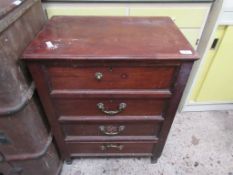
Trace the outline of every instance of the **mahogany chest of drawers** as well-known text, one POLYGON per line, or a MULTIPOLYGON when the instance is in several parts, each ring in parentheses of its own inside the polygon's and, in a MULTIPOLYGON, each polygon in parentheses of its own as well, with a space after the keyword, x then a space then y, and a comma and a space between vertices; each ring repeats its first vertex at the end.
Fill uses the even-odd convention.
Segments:
POLYGON ((22 59, 25 60, 35 82, 37 90, 51 127, 63 160, 69 160, 73 157, 96 156, 151 156, 152 161, 156 161, 163 149, 168 134, 193 63, 199 57, 170 18, 166 17, 65 17, 59 16, 51 19, 24 52, 22 59))

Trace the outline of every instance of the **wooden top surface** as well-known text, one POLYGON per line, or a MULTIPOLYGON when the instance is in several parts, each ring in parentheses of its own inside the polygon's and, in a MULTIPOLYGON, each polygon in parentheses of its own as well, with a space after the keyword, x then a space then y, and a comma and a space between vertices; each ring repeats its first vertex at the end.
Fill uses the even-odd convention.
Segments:
POLYGON ((22 58, 27 60, 56 59, 92 60, 99 59, 108 60, 121 59, 125 60, 136 59, 162 60, 163 59, 174 60, 178 59, 191 60, 198 58, 198 54, 194 51, 192 47, 170 18, 166 17, 73 17, 58 16, 49 20, 42 30, 30 44, 25 51, 22 58))

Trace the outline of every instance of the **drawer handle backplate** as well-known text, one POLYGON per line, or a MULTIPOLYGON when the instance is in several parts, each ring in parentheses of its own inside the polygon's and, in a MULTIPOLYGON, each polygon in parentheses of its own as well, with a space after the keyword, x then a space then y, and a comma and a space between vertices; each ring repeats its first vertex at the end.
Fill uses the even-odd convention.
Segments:
POLYGON ((127 106, 127 104, 125 103, 120 103, 118 107, 118 110, 114 110, 116 111, 112 110, 108 111, 109 110, 105 110, 105 108, 104 104, 100 102, 100 103, 97 104, 97 108, 103 112, 104 113, 110 115, 115 115, 123 111, 127 106))
POLYGON ((124 147, 124 145, 118 144, 104 144, 100 146, 101 150, 104 151, 108 149, 109 149, 113 148, 118 150, 121 151, 124 147))
POLYGON ((120 126, 116 126, 112 125, 104 126, 103 125, 99 126, 100 131, 103 133, 103 134, 111 136, 120 134, 125 128, 126 127, 122 125, 120 126))

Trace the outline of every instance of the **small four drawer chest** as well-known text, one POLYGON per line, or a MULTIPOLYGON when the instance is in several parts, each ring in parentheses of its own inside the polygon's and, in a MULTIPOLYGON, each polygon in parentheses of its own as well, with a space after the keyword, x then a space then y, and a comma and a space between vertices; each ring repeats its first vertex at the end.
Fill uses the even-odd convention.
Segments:
POLYGON ((22 58, 26 63, 35 82, 38 93, 51 127, 60 152, 63 159, 69 161, 74 157, 101 156, 150 156, 155 163, 162 151, 186 83, 194 61, 199 57, 170 18, 166 17, 70 17, 58 16, 49 20, 42 30, 30 44, 23 54, 22 58))

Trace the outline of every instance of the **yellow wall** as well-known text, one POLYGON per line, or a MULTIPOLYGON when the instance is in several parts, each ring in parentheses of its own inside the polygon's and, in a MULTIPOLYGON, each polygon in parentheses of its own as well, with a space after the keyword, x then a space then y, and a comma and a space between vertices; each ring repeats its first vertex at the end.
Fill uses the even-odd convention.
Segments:
POLYGON ((50 19, 52 16, 61 15, 66 15, 66 16, 70 15, 87 16, 125 16, 125 8, 123 7, 86 7, 67 7, 69 8, 63 7, 58 7, 56 6, 52 7, 46 7, 48 16, 50 19))
POLYGON ((204 5, 196 6, 192 4, 188 5, 165 5, 161 6, 151 5, 153 7, 147 6, 135 6, 131 5, 130 7, 122 5, 118 6, 96 5, 91 5, 81 6, 74 4, 67 4, 59 5, 53 4, 55 5, 51 5, 45 6, 49 18, 56 15, 83 15, 100 16, 104 15, 109 16, 170 16, 180 28, 201 28, 204 22, 210 6, 204 5))
POLYGON ((194 89, 190 98, 190 101, 193 102, 210 103, 233 102, 233 26, 220 26, 216 33, 216 38, 220 38, 217 46, 214 50, 210 50, 207 57, 204 61, 200 68, 198 75, 197 80, 194 86, 194 89))
POLYGON ((198 7, 200 8, 189 6, 183 7, 179 7, 175 6, 177 7, 162 7, 164 8, 158 7, 145 7, 132 7, 130 10, 130 15, 133 16, 169 16, 174 20, 178 27, 183 28, 197 28, 201 27, 205 19, 204 18, 206 13, 206 9, 204 7, 202 8, 198 7))

